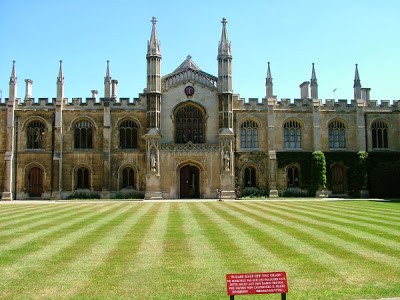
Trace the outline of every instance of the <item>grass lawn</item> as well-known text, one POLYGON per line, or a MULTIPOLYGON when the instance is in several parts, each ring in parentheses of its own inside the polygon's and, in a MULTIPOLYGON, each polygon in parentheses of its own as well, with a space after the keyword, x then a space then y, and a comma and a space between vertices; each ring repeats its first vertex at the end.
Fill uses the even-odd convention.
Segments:
MULTIPOLYGON (((228 299, 224 274, 283 271, 287 272, 289 291, 286 299, 325 299, 371 299, 400 296, 400 203, 371 201, 263 201, 187 202, 90 202, 0 203, 0 299, 228 299)), ((280 299, 280 294, 236 296, 235 299, 280 299)))

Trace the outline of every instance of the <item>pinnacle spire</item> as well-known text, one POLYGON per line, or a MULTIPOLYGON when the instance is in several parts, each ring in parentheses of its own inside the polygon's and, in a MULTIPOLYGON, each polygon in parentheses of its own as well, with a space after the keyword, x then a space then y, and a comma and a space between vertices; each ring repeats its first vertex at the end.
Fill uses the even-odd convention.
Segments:
POLYGON ((147 55, 161 55, 160 46, 158 39, 157 31, 156 26, 157 21, 156 17, 153 16, 151 21, 152 23, 152 28, 151 35, 150 39, 148 43, 148 50, 147 55))
POLYGON ((63 83, 64 81, 63 71, 62 66, 62 60, 60 60, 59 63, 60 63, 59 67, 59 71, 57 79, 57 83, 63 83))
POLYGON ((312 63, 312 67, 311 82, 312 85, 313 81, 317 82, 315 81, 317 80, 315 70, 314 63, 312 63))
POLYGON ((314 63, 312 63, 312 72, 310 82, 311 98, 314 99, 318 99, 318 85, 317 80, 314 63))
POLYGON ((13 60, 13 64, 11 73, 10 78, 10 83, 15 83, 17 82, 16 71, 16 62, 17 61, 13 60))
POLYGON ((218 55, 224 55, 231 56, 231 45, 229 41, 227 32, 226 25, 227 23, 226 18, 223 18, 221 22, 222 24, 222 29, 221 38, 218 51, 218 55))
POLYGON ((354 83, 353 87, 355 88, 357 87, 361 87, 361 85, 359 73, 358 68, 358 64, 355 64, 355 72, 354 83))
POLYGON ((106 74, 104 78, 104 82, 107 83, 105 82, 109 82, 111 81, 110 70, 109 64, 110 62, 108 59, 107 61, 106 74))
POLYGON ((358 64, 356 64, 355 67, 355 73, 353 89, 354 89, 354 99, 361 99, 361 85, 360 78, 358 70, 358 64))
POLYGON ((266 97, 269 98, 273 97, 273 85, 271 73, 270 66, 270 62, 268 62, 267 72, 266 85, 266 97))
POLYGON ((270 66, 270 62, 268 62, 267 73, 267 80, 272 80, 270 66))

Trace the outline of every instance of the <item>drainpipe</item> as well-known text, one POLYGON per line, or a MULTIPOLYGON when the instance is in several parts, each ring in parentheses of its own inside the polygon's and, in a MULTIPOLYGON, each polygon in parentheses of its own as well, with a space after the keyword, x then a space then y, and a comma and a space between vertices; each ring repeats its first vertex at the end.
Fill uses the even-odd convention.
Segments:
POLYGON ((54 155, 55 137, 55 129, 54 131, 55 123, 55 119, 56 113, 55 111, 53 115, 52 126, 52 133, 51 155, 51 168, 50 189, 50 198, 52 198, 53 191, 54 177, 54 155))
POLYGON ((365 151, 368 152, 368 135, 367 120, 367 116, 365 112, 364 115, 364 122, 365 138, 365 151))
POLYGON ((17 200, 17 182, 18 176, 17 177, 18 154, 18 138, 19 128, 18 130, 19 124, 19 118, 17 115, 15 118, 15 142, 14 165, 14 200, 17 200))

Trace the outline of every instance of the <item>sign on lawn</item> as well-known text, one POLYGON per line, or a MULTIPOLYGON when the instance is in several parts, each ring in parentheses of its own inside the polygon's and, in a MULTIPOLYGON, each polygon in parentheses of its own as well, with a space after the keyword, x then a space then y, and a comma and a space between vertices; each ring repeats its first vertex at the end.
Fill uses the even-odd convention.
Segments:
POLYGON ((270 272, 268 273, 256 273, 234 274, 226 274, 227 292, 229 296, 241 295, 250 294, 269 294, 278 293, 285 294, 288 292, 288 288, 286 274, 285 272, 270 272))

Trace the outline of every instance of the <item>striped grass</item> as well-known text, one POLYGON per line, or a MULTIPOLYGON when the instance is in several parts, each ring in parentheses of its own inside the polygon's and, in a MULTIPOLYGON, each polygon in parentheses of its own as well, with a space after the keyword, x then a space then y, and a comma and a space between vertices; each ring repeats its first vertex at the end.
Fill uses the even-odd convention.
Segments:
MULTIPOLYGON (((400 297, 400 202, 360 201, 264 201, 184 202, 103 202, 72 203, 68 202, 38 203, 0 203, 0 299, 229 299, 226 293, 225 274, 234 273, 287 271, 289 287, 288 299, 374 299, 386 297, 400 297)), ((278 299, 279 295, 236 296, 239 299, 278 299)))

